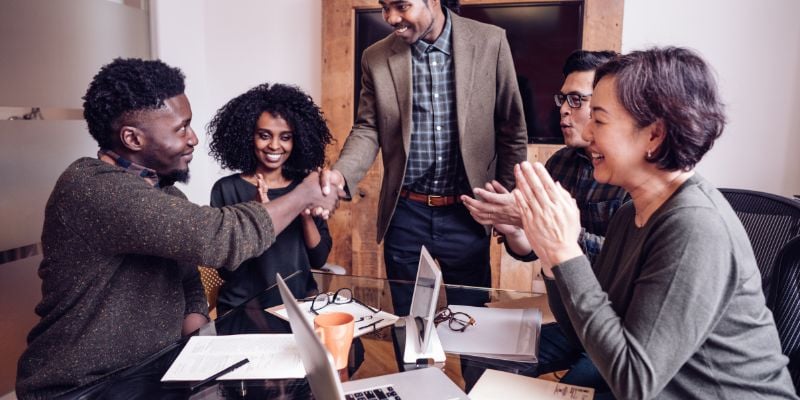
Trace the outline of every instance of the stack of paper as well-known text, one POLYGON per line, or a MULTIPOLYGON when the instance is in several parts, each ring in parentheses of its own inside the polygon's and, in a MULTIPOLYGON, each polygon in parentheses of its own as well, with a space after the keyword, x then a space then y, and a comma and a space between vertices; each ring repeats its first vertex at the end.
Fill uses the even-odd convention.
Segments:
POLYGON ((213 336, 192 336, 163 377, 161 381, 201 381, 247 357, 248 363, 218 378, 220 380, 270 379, 302 378, 306 375, 294 336, 290 334, 245 334, 241 335, 213 336))
MULTIPOLYGON (((372 332, 387 326, 394 325, 398 318, 396 315, 383 311, 376 313, 364 306, 354 302, 343 304, 329 304, 319 311, 319 315, 332 312, 344 312, 353 315, 355 320, 354 333, 354 337, 358 337, 364 334, 372 332)), ((313 320, 317 315, 313 313, 310 309, 312 302, 308 301, 299 303, 301 309, 308 320, 313 326, 313 320)), ((288 315, 283 305, 267 308, 266 311, 280 318, 288 321, 288 315)))
POLYGON ((522 398, 536 400, 591 400, 594 396, 594 389, 588 388, 528 377, 487 369, 469 393, 470 400, 518 399, 522 398))
POLYGON ((450 329, 447 322, 440 323, 437 327, 437 332, 445 352, 477 356, 498 359, 527 362, 536 362, 539 336, 541 325, 541 313, 537 308, 523 309, 507 309, 450 305, 449 308, 454 312, 463 312, 474 318, 476 322, 474 326, 468 326, 464 332, 458 332, 450 329))

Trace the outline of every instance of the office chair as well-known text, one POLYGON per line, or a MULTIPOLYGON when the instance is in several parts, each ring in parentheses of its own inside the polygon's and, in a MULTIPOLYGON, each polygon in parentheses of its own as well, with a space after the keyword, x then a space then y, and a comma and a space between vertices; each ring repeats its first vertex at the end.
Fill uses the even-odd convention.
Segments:
MULTIPOLYGON (((756 191, 736 189, 719 189, 731 205, 742 223, 749 237, 762 278, 762 287, 765 296, 769 301, 772 271, 775 264, 776 256, 785 243, 800 234, 800 201, 795 200, 772 194, 756 191)), ((768 306, 772 308, 768 301, 768 306)))
POLYGON ((797 392, 800 393, 800 235, 786 243, 776 258, 771 286, 771 295, 767 302, 772 304, 772 309, 782 346, 783 353, 790 359, 789 370, 797 392))
POLYGON ((209 315, 213 318, 216 314, 215 312, 212 314, 216 307, 219 290, 224 281, 220 276, 217 270, 209 267, 199 266, 198 268, 207 299, 209 311, 209 315))

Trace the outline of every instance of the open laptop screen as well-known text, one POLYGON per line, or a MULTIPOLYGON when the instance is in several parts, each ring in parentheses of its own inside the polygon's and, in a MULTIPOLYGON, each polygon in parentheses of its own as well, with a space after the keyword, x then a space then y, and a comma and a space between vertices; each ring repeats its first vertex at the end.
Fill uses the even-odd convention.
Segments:
POLYGON ((431 332, 434 328, 434 315, 442 279, 441 271, 425 247, 423 246, 421 250, 420 258, 415 286, 410 309, 410 313, 416 325, 416 330, 419 336, 420 350, 424 352, 427 350, 429 339, 431 332))

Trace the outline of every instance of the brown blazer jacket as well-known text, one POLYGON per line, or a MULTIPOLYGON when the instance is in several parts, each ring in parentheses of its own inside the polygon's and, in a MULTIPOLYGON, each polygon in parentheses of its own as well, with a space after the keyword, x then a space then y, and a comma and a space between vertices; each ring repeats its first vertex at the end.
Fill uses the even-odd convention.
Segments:
MULTIPOLYGON (((450 11, 448 17, 452 18, 452 39, 455 68, 456 102, 460 150, 469 183, 473 187, 481 187, 490 180, 496 179, 510 190, 514 185, 513 166, 526 159, 527 133, 517 79, 505 31, 498 27, 463 18, 450 11)), ((363 177, 381 149, 384 171, 380 194, 377 224, 377 242, 381 241, 388 227, 399 197, 409 151, 412 126, 412 75, 410 47, 393 33, 364 50, 361 62, 362 74, 362 87, 356 120, 333 169, 340 171, 346 179, 349 193, 363 177)))

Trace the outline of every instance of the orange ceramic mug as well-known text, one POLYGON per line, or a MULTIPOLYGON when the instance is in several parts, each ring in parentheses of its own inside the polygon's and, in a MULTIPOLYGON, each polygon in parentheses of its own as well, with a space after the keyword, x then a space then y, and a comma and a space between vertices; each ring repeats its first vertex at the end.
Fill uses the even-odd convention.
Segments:
POLYGON ((349 352, 351 346, 354 333, 354 318, 351 314, 342 312, 332 312, 319 315, 314 320, 315 331, 320 338, 327 350, 332 354, 336 369, 340 370, 346 367, 348 362, 349 352))

